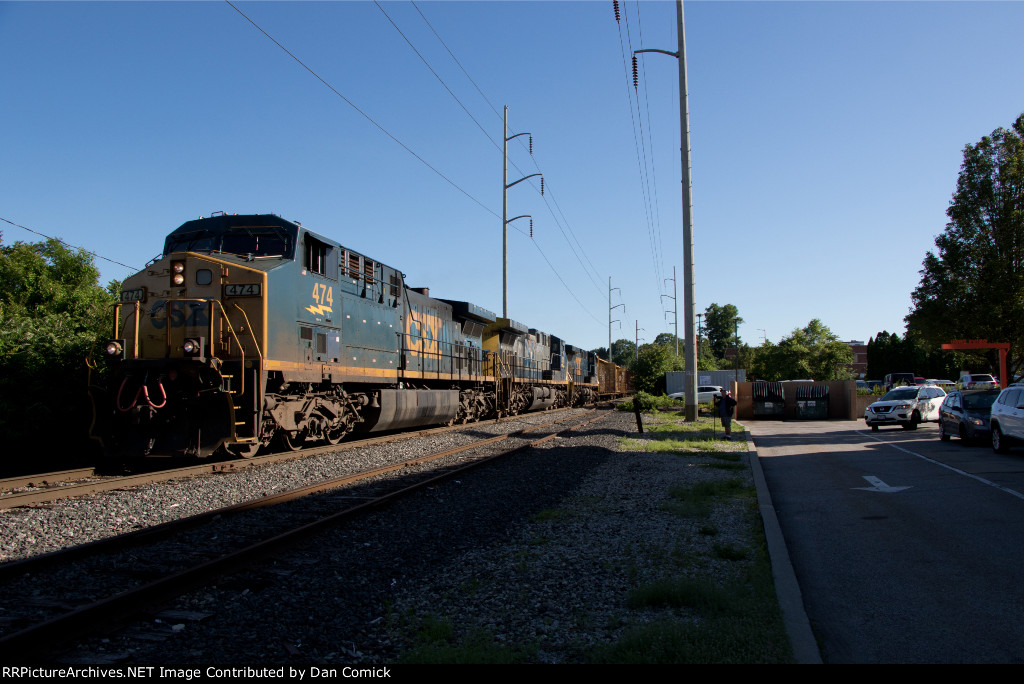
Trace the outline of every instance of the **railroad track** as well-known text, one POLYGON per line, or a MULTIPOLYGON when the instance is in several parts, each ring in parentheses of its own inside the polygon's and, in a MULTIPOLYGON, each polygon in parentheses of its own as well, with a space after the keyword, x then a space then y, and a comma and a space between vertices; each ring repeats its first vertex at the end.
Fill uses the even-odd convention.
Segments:
POLYGON ((44 556, 0 566, 0 581, 4 582, 0 653, 5 662, 16 662, 97 632, 101 625, 114 626, 143 610, 260 560, 268 554, 369 509, 431 485, 489 461, 535 445, 605 416, 591 412, 577 415, 337 479, 286 492, 44 556))
MULTIPOLYGON (((0 479, 0 509, 49 503, 79 496, 88 496, 107 491, 117 491, 181 478, 238 472, 249 468, 258 467, 329 453, 334 453, 472 428, 482 423, 471 423, 353 439, 336 445, 312 447, 296 451, 283 451, 261 455, 250 459, 233 459, 190 464, 167 469, 125 475, 103 475, 93 467, 0 479)), ((557 414, 572 409, 557 409, 545 415, 557 414)))

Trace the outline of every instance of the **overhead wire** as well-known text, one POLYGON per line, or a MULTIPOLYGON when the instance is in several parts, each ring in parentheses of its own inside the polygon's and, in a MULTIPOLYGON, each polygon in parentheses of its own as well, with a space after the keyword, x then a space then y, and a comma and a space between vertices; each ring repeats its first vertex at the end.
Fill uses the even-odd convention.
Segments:
MULTIPOLYGON (((496 115, 504 120, 503 116, 496 108, 486 96, 470 75, 468 71, 457 58, 451 49, 443 39, 440 34, 430 23, 420 8, 411 0, 410 2, 430 29, 431 31, 466 76, 469 81, 473 84, 477 91, 496 115)), ((396 22, 381 8, 380 8, 391 23, 395 27, 421 60, 441 83, 445 89, 458 103, 475 124, 483 130, 478 120, 470 113, 468 109, 455 94, 451 88, 444 81, 437 72, 427 61, 404 32, 398 27, 396 22)), ((559 220, 547 198, 542 195, 543 200, 556 225, 559 229, 574 255, 577 260, 599 293, 604 294, 587 269, 562 224, 559 220)), ((556 275, 570 294, 579 302, 578 298, 556 271, 556 275)), ((554 270, 553 266, 535 239, 533 239, 535 246, 541 252, 547 264, 554 270)), ((513 160, 510 165, 518 171, 526 175, 513 160)), ((531 153, 531 156, 538 171, 542 171, 537 163, 536 159, 531 153)), ((536 185, 531 181, 526 182, 537 191, 536 185)), ((497 145, 488 134, 488 137, 497 148, 497 145)), ((503 130, 502 136, 505 136, 508 132, 503 130)), ((567 221, 565 221, 566 226, 571 231, 567 221)), ((380 7, 379 3, 375 0, 373 1, 380 7)), ((550 189, 550 182, 546 185, 550 189)), ((522 145, 522 139, 518 140, 522 145)), ((574 233, 572 238, 576 239, 574 233)), ((499 147, 499 151, 503 148, 499 147)), ((579 244, 578 238, 576 241, 579 244)))
MULTIPOLYGON (((558 203, 551 188, 550 181, 545 185, 551 195, 551 200, 558 209, 558 211, 562 218, 562 222, 559 222, 559 218, 551 208, 547 198, 542 195, 544 201, 556 224, 559 228, 570 247, 571 250, 583 269, 600 293, 601 291, 600 286, 596 283, 583 263, 583 259, 586 259, 594 273, 600 278, 603 277, 593 265, 571 227, 564 213, 558 203), (577 248, 583 256, 582 259, 577 252, 577 248), (572 246, 575 240, 576 247, 572 246), (572 241, 568 236, 572 235, 572 241)), ((414 0, 410 0, 410 2, 433 34, 441 44, 452 59, 497 117, 504 119, 503 115, 486 95, 451 49, 437 30, 430 22, 426 16, 414 0)), ((535 155, 531 154, 531 158, 537 171, 542 171, 535 155)), ((511 164, 520 174, 527 175, 513 160, 511 164)), ((525 148, 525 144, 522 140, 517 138, 518 143, 525 148)), ((537 186, 531 181, 527 182, 537 191, 537 186)), ((450 88, 445 83, 445 88, 455 97, 450 88)), ((431 71, 437 76, 436 71, 431 67, 431 71)), ((459 105, 466 109, 460 100, 459 105)), ((474 117, 474 122, 480 125, 474 117)), ((417 55, 421 54, 417 51, 417 55)))
POLYGON ((660 301, 663 288, 658 251, 654 241, 651 218, 652 210, 648 190, 646 153, 641 157, 641 149, 646 149, 643 143, 642 120, 639 124, 642 132, 638 135, 637 129, 638 125, 637 120, 640 114, 639 101, 639 95, 636 96, 637 106, 634 112, 634 95, 629 90, 630 71, 626 54, 633 54, 628 12, 623 11, 626 27, 626 34, 624 39, 622 23, 616 15, 618 27, 621 54, 626 81, 627 101, 630 112, 634 138, 634 142, 641 192, 641 196, 644 206, 649 241, 656 285, 660 301))
POLYGON ((2 217, 0 217, 0 221, 3 221, 13 226, 20 228, 29 232, 57 242, 68 247, 88 254, 95 257, 128 269, 134 272, 141 270, 140 268, 122 263, 81 247, 72 245, 60 238, 53 237, 2 217))
MULTIPOLYGON (((637 120, 639 127, 639 137, 642 160, 642 183, 644 187, 646 199, 646 212, 648 233, 651 246, 657 289, 659 295, 663 293, 662 259, 660 257, 660 249, 654 232, 654 216, 655 212, 654 199, 651 186, 651 177, 653 173, 653 158, 648 162, 647 142, 650 134, 644 126, 644 118, 640 98, 639 86, 634 92, 637 112, 637 120)), ((627 39, 632 52, 632 39, 628 12, 625 11, 627 39)), ((642 32, 639 25, 639 5, 637 5, 637 26, 642 45, 642 32)), ((644 78, 643 88, 646 98, 647 84, 644 78)))
MULTIPOLYGON (((315 78, 378 129, 444 180, 486 211, 496 217, 499 215, 465 190, 418 154, 350 100, 293 53, 229 0, 224 0, 229 6, 315 78)), ((466 108, 416 48, 379 4, 374 2, 392 25, 406 40, 414 51, 459 104, 496 146, 495 142, 466 108)), ((541 251, 546 263, 552 268, 559 280, 578 303, 579 300, 554 268, 547 256, 541 251)), ((580 303, 581 307, 592 317, 596 318, 580 303)), ((541 250, 534 239, 535 246, 541 250)))
MULTIPOLYGON (((664 250, 660 219, 660 206, 658 200, 657 166, 654 154, 655 150, 653 139, 653 127, 651 123, 648 82, 646 76, 646 60, 640 60, 639 70, 644 87, 644 107, 647 119, 647 130, 648 141, 651 152, 650 177, 652 179, 654 232, 657 253, 662 274, 666 274, 664 259, 664 250)), ((637 25, 641 44, 643 44, 643 24, 640 18, 640 1, 636 0, 637 25)), ((660 282, 664 284, 664 277, 660 282)))
POLYGON ((269 39, 303 68, 374 126, 432 171, 468 198, 493 216, 498 217, 498 214, 468 192, 418 154, 355 104, 289 50, 229 0, 223 0, 261 33, 269 39))
POLYGON ((498 144, 455 94, 412 42, 401 29, 394 20, 381 5, 378 0, 374 0, 374 3, 395 29, 402 37, 413 51, 441 84, 444 88, 490 141, 494 145, 498 151, 502 151, 502 146, 498 144))
POLYGON ((496 115, 501 118, 502 114, 491 102, 486 95, 473 79, 440 35, 434 28, 414 0, 409 1, 417 11, 423 20, 454 61, 459 67, 470 82, 496 115))

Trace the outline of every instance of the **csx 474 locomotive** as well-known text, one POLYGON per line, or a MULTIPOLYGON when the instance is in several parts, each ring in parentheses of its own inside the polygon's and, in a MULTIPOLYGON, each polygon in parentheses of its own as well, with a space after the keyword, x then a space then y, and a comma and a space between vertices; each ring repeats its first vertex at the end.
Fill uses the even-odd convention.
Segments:
POLYGON ((92 435, 103 442, 107 453, 122 458, 146 456, 208 456, 222 449, 246 457, 274 441, 294 450, 308 443, 336 443, 352 430, 370 432, 472 420, 594 401, 599 389, 597 356, 467 302, 433 299, 426 291, 406 287, 403 273, 292 222, 273 215, 219 215, 187 222, 167 236, 162 255, 124 282, 106 355, 114 365, 106 389, 93 388, 95 415, 92 435))

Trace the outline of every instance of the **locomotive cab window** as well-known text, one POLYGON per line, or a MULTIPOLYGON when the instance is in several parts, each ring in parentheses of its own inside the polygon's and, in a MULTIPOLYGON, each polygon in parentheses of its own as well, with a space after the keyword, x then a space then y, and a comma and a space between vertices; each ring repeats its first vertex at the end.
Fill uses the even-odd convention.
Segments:
POLYGON ((312 273, 316 273, 332 279, 337 279, 329 257, 333 248, 329 245, 307 234, 305 238, 305 266, 308 271, 312 273))

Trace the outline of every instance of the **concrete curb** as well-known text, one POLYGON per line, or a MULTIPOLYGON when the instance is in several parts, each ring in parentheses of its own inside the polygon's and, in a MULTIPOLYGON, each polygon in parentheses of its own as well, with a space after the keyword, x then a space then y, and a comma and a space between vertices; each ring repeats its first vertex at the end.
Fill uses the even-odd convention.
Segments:
POLYGON ((787 549, 760 462, 749 431, 745 426, 744 435, 747 442, 749 458, 757 495, 759 509, 762 519, 772 570, 773 578, 786 629, 789 636, 795 659, 800 664, 822 664, 820 652, 803 605, 802 595, 787 549))

